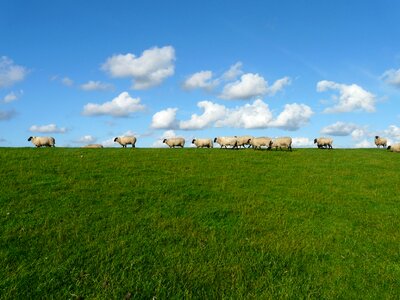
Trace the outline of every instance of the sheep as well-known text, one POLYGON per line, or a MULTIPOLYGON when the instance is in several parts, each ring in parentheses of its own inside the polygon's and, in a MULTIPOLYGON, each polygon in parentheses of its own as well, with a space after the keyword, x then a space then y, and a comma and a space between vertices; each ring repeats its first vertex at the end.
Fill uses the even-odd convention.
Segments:
POLYGON ((314 144, 317 144, 318 148, 323 148, 328 147, 329 149, 333 149, 332 142, 333 144, 333 139, 329 138, 322 137, 318 138, 315 138, 314 140, 314 144))
POLYGON ((235 136, 236 139, 237 137, 237 147, 241 147, 245 148, 245 145, 249 145, 248 148, 251 146, 249 140, 253 138, 253 136, 238 136, 240 137, 235 136))
POLYGON ((389 150, 393 152, 400 152, 400 143, 396 143, 398 144, 394 144, 392 145, 387 147, 387 150, 389 150))
POLYGON ((193 139, 192 142, 192 144, 195 144, 197 148, 202 148, 206 147, 209 148, 213 148, 213 143, 211 139, 193 139))
POLYGON ((84 148, 103 148, 103 145, 99 144, 88 144, 88 145, 81 147, 84 148))
POLYGON ((52 137, 44 137, 30 136, 28 139, 28 141, 31 141, 35 146, 39 148, 40 147, 44 146, 49 147, 55 147, 55 139, 52 137))
POLYGON ((216 137, 214 140, 214 142, 219 143, 222 149, 224 147, 227 148, 227 146, 232 146, 232 149, 238 149, 237 142, 237 138, 235 137, 216 137))
POLYGON ((183 138, 168 138, 163 140, 163 143, 167 144, 169 147, 170 148, 180 147, 183 148, 185 143, 185 139, 183 138))
POLYGON ((115 137, 114 142, 118 142, 124 148, 126 148, 128 144, 132 144, 132 148, 135 148, 135 144, 137 140, 136 137, 132 136, 125 136, 121 137, 115 137))
POLYGON ((374 141, 376 146, 379 148, 380 146, 385 147, 386 147, 387 143, 387 139, 386 138, 378 137, 380 136, 375 136, 375 141, 374 141))
POLYGON ((248 141, 251 146, 255 149, 261 149, 262 146, 266 146, 266 147, 270 148, 270 143, 272 140, 271 138, 267 137, 255 137, 257 138, 252 138, 248 141))
POLYGON ((276 138, 270 141, 270 145, 269 143, 270 148, 274 148, 277 150, 278 146, 282 151, 282 147, 287 148, 288 148, 288 150, 292 151, 292 147, 291 146, 292 142, 292 138, 290 137, 278 137, 280 138, 276 138))

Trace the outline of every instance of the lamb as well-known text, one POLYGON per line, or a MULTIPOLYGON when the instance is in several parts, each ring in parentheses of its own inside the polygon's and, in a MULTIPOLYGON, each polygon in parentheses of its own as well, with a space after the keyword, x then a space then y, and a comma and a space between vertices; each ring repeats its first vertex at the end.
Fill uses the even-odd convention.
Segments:
POLYGON ((195 144, 197 148, 202 148, 206 147, 209 148, 213 148, 213 143, 211 139, 193 139, 192 142, 192 144, 195 144))
POLYGON ((385 147, 386 147, 387 143, 387 139, 386 138, 378 137, 380 136, 375 136, 375 145, 379 148, 380 146, 385 147))
POLYGON ((35 146, 39 148, 40 147, 44 146, 49 147, 55 147, 55 139, 52 137, 44 137, 30 136, 28 139, 28 141, 31 141, 35 146))
POLYGON ((125 136, 121 137, 115 137, 114 142, 118 142, 124 148, 126 148, 128 144, 132 144, 132 148, 135 148, 135 144, 137 140, 136 137, 132 136, 125 136))
POLYGON ((287 148, 288 148, 288 150, 292 151, 292 147, 291 146, 292 142, 292 138, 290 137, 278 137, 280 138, 276 138, 271 141, 270 142, 269 146, 271 147, 269 148, 274 148, 277 150, 278 146, 282 151, 282 147, 287 148))
POLYGON ((88 144, 88 145, 81 147, 84 148, 103 148, 103 145, 99 144, 88 144))
POLYGON ((254 137, 250 136, 238 136, 240 137, 235 136, 236 139, 237 137, 237 147, 241 147, 245 148, 245 145, 249 145, 248 148, 251 146, 250 142, 248 141, 254 137))
POLYGON ((224 147, 227 148, 227 146, 232 146, 232 149, 238 149, 237 142, 237 138, 235 137, 216 137, 214 140, 214 142, 219 143, 222 149, 224 147))
POLYGON ((167 139, 164 139, 163 142, 164 143, 168 145, 170 149, 171 148, 179 147, 183 148, 185 143, 185 139, 183 138, 171 138, 167 139))
POLYGON ((252 138, 248 141, 251 146, 255 149, 261 149, 262 146, 268 147, 268 148, 270 147, 270 143, 272 140, 271 138, 267 137, 255 137, 257 138, 252 138))
POLYGON ((400 143, 396 143, 398 144, 394 144, 392 145, 387 147, 387 150, 389 150, 393 152, 400 152, 400 143))
POLYGON ((333 149, 332 145, 333 141, 333 139, 329 138, 321 137, 319 138, 315 138, 314 140, 314 144, 317 144, 318 148, 323 148, 328 147, 329 149, 333 149))

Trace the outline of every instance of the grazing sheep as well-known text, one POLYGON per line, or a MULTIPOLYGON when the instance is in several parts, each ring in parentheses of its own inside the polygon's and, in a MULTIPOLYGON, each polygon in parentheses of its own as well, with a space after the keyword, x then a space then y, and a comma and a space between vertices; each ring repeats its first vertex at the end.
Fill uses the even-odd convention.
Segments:
POLYGON ((116 137, 114 140, 114 142, 118 142, 124 148, 126 148, 128 144, 132 144, 132 148, 135 148, 135 144, 137 140, 136 137, 132 136, 125 136, 123 137, 116 137))
POLYGON ((255 137, 257 138, 252 138, 249 140, 249 144, 255 149, 261 149, 262 146, 264 146, 268 148, 270 147, 270 143, 272 140, 271 138, 267 137, 255 137))
POLYGON ((99 144, 88 144, 88 145, 81 147, 84 148, 103 148, 103 145, 99 144))
POLYGON ((237 137, 237 147, 241 147, 245 148, 245 145, 248 145, 248 149, 251 146, 249 142, 249 140, 253 138, 252 136, 238 136, 240 137, 235 136, 236 139, 237 137))
POLYGON ((375 136, 375 141, 374 141, 376 146, 379 148, 380 146, 385 147, 386 147, 387 143, 387 139, 386 138, 378 137, 380 136, 375 136))
POLYGON ((185 142, 184 138, 168 138, 170 139, 165 139, 164 138, 163 143, 167 144, 170 148, 180 147, 183 148, 185 143, 185 142))
POLYGON ((238 149, 237 142, 237 138, 235 137, 216 137, 214 140, 214 142, 219 143, 222 149, 224 147, 227 148, 227 146, 232 146, 232 149, 238 149))
POLYGON ((49 147, 55 147, 55 139, 52 137, 44 137, 30 136, 28 139, 28 141, 31 141, 36 147, 40 147, 44 146, 49 147))
POLYGON ((269 145, 271 147, 269 148, 274 148, 277 150, 278 146, 282 151, 282 147, 284 148, 288 148, 288 150, 292 151, 292 146, 291 148, 292 142, 292 138, 290 137, 280 137, 272 140, 269 145))
POLYGON ((213 143, 211 139, 193 139, 192 142, 193 145, 194 143, 197 148, 205 148, 205 147, 209 148, 213 148, 213 143))
POLYGON ((333 149, 332 142, 333 144, 333 139, 329 138, 322 137, 318 138, 315 138, 314 140, 314 144, 317 144, 318 148, 324 148, 326 147, 330 149, 333 149))
POLYGON ((400 143, 396 143, 398 144, 394 144, 392 145, 387 147, 387 150, 389 150, 393 152, 400 152, 400 143))

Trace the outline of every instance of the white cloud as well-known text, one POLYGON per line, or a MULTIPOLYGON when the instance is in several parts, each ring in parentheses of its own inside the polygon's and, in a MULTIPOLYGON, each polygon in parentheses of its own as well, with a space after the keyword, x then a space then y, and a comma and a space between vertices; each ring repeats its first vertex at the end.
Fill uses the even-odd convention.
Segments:
POLYGON ((193 114, 189 120, 180 122, 180 129, 187 130, 195 130, 213 126, 220 127, 247 128, 245 129, 275 127, 290 130, 295 130, 307 124, 313 113, 310 107, 303 104, 287 104, 279 116, 275 120, 267 104, 258 98, 253 103, 233 108, 228 108, 223 105, 218 104, 208 101, 202 101, 198 103, 198 107, 204 111, 201 115, 193 114))
POLYGON ((400 139, 400 128, 394 125, 390 125, 384 132, 384 134, 394 139, 400 139))
POLYGON ((133 84, 132 88, 137 89, 146 89, 161 84, 165 79, 174 74, 175 49, 171 46, 167 46, 160 48, 156 47, 143 51, 142 55, 138 58, 132 53, 115 55, 107 59, 107 61, 102 65, 102 69, 110 74, 111 77, 120 78, 128 77, 133 78, 133 84))
POLYGON ((400 87, 400 69, 396 70, 395 69, 391 69, 386 71, 385 71, 381 77, 385 82, 396 87, 400 87))
POLYGON ((331 125, 324 127, 321 131, 322 134, 325 134, 335 136, 347 136, 358 130, 361 130, 360 126, 357 125, 352 123, 347 123, 339 121, 331 125))
POLYGON ((83 136, 76 141, 78 143, 87 144, 94 143, 97 139, 91 135, 87 135, 83 136))
POLYGON ((182 86, 185 90, 203 89, 207 91, 210 91, 217 86, 218 82, 217 80, 212 80, 213 74, 211 71, 201 71, 196 73, 195 73, 188 77, 184 82, 182 86))
POLYGON ((309 147, 314 145, 313 139, 312 141, 311 139, 304 137, 294 137, 292 140, 293 147, 309 147))
POLYGON ((0 110, 0 121, 4 121, 9 120, 15 117, 17 113, 16 114, 15 110, 4 111, 0 110))
POLYGON ((11 92, 6 95, 3 99, 2 102, 6 103, 10 103, 17 100, 18 99, 23 95, 23 91, 22 90, 19 92, 11 92))
POLYGON ((375 148, 376 146, 372 140, 369 140, 365 139, 359 142, 354 145, 355 148, 375 148))
POLYGON ((166 109, 158 112, 153 115, 152 120, 151 127, 155 129, 169 129, 177 127, 176 113, 178 109, 176 108, 168 108, 166 109))
POLYGON ((135 112, 145 110, 145 105, 140 104, 140 98, 131 98, 128 92, 123 92, 115 98, 109 102, 107 102, 100 104, 89 103, 84 106, 83 114, 88 116, 103 115, 109 115, 115 117, 126 117, 135 112))
POLYGON ((339 97, 336 96, 332 97, 333 101, 338 103, 332 107, 329 107, 324 110, 325 113, 338 113, 358 111, 375 112, 375 101, 376 103, 375 95, 365 90, 361 87, 355 84, 347 85, 324 80, 317 83, 317 91, 322 92, 326 91, 330 89, 339 91, 339 97))
POLYGON ((105 83, 98 81, 93 81, 91 80, 86 83, 81 85, 80 88, 85 91, 102 91, 113 90, 114 88, 115 87, 111 84, 105 83))
POLYGON ((70 87, 74 84, 73 80, 68 77, 63 77, 65 78, 61 79, 62 84, 66 86, 70 87))
POLYGON ((190 120, 182 121, 180 123, 180 128, 186 130, 197 129, 201 129, 209 126, 213 123, 220 119, 224 118, 226 116, 227 110, 225 106, 214 103, 210 101, 202 101, 197 104, 199 108, 203 110, 203 114, 199 115, 193 113, 190 120))
POLYGON ((0 59, 0 88, 8 87, 13 85, 18 82, 24 80, 28 73, 28 71, 25 67, 14 64, 13 60, 3 55, 0 59))
POLYGON ((313 113, 312 109, 308 106, 303 104, 292 103, 294 104, 286 104, 283 111, 278 115, 277 119, 272 122, 271 126, 293 131, 298 129, 301 127, 306 125, 309 121, 313 113))
POLYGON ((291 83, 290 77, 285 77, 276 81, 275 81, 273 85, 269 87, 267 81, 263 77, 258 74, 246 73, 241 76, 240 80, 230 83, 225 85, 221 94, 219 98, 232 100, 233 99, 249 99, 257 96, 272 95, 283 89, 283 87, 291 83))
POLYGON ((64 127, 60 128, 55 124, 47 124, 49 125, 44 125, 40 126, 36 125, 32 125, 29 129, 29 131, 33 132, 44 133, 66 133, 67 131, 68 130, 64 127))
POLYGON ((237 63, 231 66, 230 69, 223 74, 221 79, 227 81, 235 80, 237 77, 243 74, 243 71, 241 70, 242 66, 242 64, 241 62, 237 62, 237 63))

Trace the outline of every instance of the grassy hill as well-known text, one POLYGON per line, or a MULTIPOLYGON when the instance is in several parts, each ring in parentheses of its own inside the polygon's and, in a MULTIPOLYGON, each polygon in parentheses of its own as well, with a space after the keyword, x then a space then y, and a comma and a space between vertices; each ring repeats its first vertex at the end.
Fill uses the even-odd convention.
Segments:
POLYGON ((202 149, 42 149, 26 148, 14 149, 0 148, 0 294, 2 298, 88 298, 112 299, 135 298, 202 298, 395 298, 400 294, 400 155, 377 149, 325 150, 296 148, 293 152, 273 151, 202 149))

